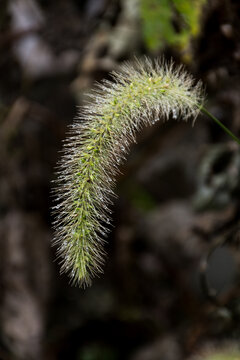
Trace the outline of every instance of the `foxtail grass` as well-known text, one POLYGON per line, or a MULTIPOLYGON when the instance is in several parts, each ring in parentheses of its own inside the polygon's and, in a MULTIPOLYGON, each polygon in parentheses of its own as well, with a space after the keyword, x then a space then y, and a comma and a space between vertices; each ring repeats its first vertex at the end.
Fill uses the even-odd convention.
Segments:
POLYGON ((195 81, 193 77, 185 72, 182 67, 175 67, 172 62, 168 63, 159 60, 151 61, 146 58, 142 61, 137 60, 133 63, 125 63, 118 72, 112 72, 112 81, 103 80, 91 94, 91 102, 80 109, 77 117, 70 129, 69 135, 64 146, 64 154, 61 159, 55 188, 56 205, 54 209, 56 219, 54 224, 55 234, 54 240, 58 247, 58 255, 61 260, 61 271, 69 273, 73 283, 86 286, 91 284, 92 278, 102 272, 102 268, 105 257, 104 244, 111 221, 111 206, 114 195, 115 180, 119 170, 119 165, 124 161, 129 149, 130 144, 136 141, 136 133, 146 126, 152 125, 158 120, 180 119, 184 121, 190 119, 195 120, 202 106, 204 97, 201 83, 195 81))

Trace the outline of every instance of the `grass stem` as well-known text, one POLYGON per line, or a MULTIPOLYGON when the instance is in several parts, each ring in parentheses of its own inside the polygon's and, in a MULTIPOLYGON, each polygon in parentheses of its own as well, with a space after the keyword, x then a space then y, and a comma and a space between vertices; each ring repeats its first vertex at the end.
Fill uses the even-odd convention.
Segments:
POLYGON ((240 139, 231 132, 224 124, 208 111, 205 107, 201 106, 200 109, 202 112, 202 113, 206 114, 206 115, 217 123, 230 137, 240 145, 240 139))

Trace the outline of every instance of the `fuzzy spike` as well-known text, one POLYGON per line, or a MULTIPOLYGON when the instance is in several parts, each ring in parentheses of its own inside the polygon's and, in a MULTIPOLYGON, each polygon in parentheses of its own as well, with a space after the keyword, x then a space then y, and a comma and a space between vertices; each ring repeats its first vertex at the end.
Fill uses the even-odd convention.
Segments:
POLYGON ((154 62, 145 57, 144 61, 135 60, 134 64, 125 63, 122 67, 121 71, 112 73, 113 82, 105 81, 98 85, 93 96, 93 102, 81 109, 82 113, 73 124, 68 138, 64 147, 64 154, 59 165, 59 175, 55 192, 57 198, 55 229, 55 242, 58 246, 58 254, 61 258, 61 271, 69 273, 73 283, 77 283, 81 285, 90 285, 92 277, 102 272, 102 267, 105 255, 103 247, 103 240, 108 230, 104 224, 109 222, 111 198, 119 165, 124 159, 131 143, 135 141, 137 131, 146 125, 153 125, 160 117, 167 120, 172 117, 186 120, 191 117, 196 118, 203 100, 201 83, 196 83, 193 78, 183 71, 181 67, 174 68, 172 61, 168 66, 164 61, 155 60, 154 62))

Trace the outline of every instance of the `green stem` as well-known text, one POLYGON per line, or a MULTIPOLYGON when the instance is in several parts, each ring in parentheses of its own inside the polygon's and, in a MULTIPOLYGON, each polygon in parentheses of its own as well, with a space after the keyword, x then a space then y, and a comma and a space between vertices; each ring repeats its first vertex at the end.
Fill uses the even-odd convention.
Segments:
POLYGON ((208 111, 205 107, 202 106, 201 105, 200 110, 210 118, 214 120, 229 136, 231 136, 234 141, 236 141, 240 146, 240 139, 233 134, 224 124, 213 115, 209 112, 208 111))

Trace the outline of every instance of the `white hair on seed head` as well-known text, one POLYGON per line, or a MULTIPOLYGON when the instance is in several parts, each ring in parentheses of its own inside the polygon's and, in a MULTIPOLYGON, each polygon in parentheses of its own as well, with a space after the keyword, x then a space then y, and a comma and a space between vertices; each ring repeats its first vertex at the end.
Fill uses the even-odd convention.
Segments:
POLYGON ((119 72, 112 72, 113 81, 104 80, 96 86, 95 90, 90 96, 93 101, 81 108, 81 113, 71 127, 70 134, 64 146, 64 154, 61 159, 56 183, 55 194, 57 205, 53 208, 57 218, 54 223, 55 232, 54 241, 58 246, 58 254, 61 259, 61 271, 69 273, 73 283, 86 286, 91 284, 91 278, 101 272, 105 254, 103 247, 104 238, 109 231, 107 226, 110 222, 109 217, 111 212, 109 208, 111 204, 116 175, 118 172, 119 164, 123 161, 131 143, 136 141, 136 132, 144 126, 153 124, 159 119, 179 118, 186 120, 191 117, 196 118, 203 101, 202 86, 200 82, 196 83, 194 79, 180 67, 174 68, 173 62, 167 63, 162 60, 152 61, 146 57, 143 61, 135 59, 135 63, 125 63, 119 72))

